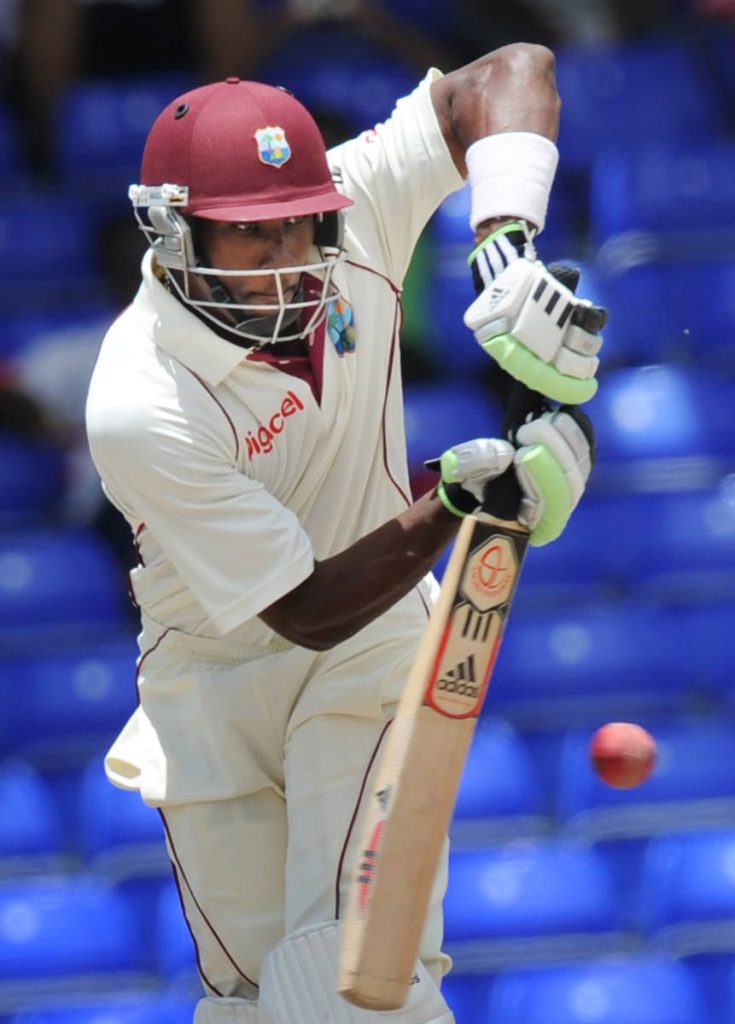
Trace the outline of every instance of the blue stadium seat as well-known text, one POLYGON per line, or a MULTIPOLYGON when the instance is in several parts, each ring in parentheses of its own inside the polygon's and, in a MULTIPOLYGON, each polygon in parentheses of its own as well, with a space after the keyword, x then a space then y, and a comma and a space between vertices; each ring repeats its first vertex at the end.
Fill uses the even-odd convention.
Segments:
POLYGON ((716 238, 724 228, 735 229, 735 144, 731 141, 708 141, 697 145, 686 140, 675 144, 643 145, 608 153, 593 164, 591 179, 590 226, 593 242, 599 246, 607 239, 626 232, 641 232, 660 237, 661 243, 678 244, 682 255, 705 244, 708 238, 716 238), (712 196, 717 196, 717 214, 713 217, 712 196))
POLYGON ((119 630, 127 624, 127 601, 124 578, 110 547, 101 536, 88 529, 39 527, 34 529, 7 530, 0 538, 0 645, 16 646, 42 638, 47 645, 54 636, 71 642, 74 631, 83 632, 88 639, 96 632, 119 630))
POLYGON ((555 840, 520 841, 485 850, 462 850, 450 854, 449 883, 444 905, 446 947, 459 973, 491 973, 522 964, 588 956, 620 949, 630 939, 622 932, 612 881, 603 860, 596 852, 580 844, 555 840))
MULTIPOLYGON (((463 252, 465 278, 469 277, 467 260, 472 248, 473 233, 470 226, 471 191, 468 185, 447 197, 435 212, 430 222, 431 239, 439 254, 449 246, 463 252)), ((573 212, 568 197, 562 192, 553 192, 550 199, 546 225, 542 234, 538 237, 537 246, 546 263, 566 255, 572 245, 572 225, 573 212)))
POLYGON ((639 1024, 712 1024, 694 980, 685 967, 673 959, 648 955, 637 955, 600 960, 588 963, 511 973, 498 980, 487 1006, 487 1015, 475 1019, 512 1024, 639 1024))
MULTIPOLYGON (((523 580, 515 600, 517 610, 559 609, 561 600, 569 611, 587 600, 614 605, 616 600, 636 595, 646 606, 674 598, 685 604, 729 602, 735 594, 735 476, 730 473, 712 486, 701 486, 691 490, 606 494, 594 489, 583 500, 561 538, 552 544, 531 552, 524 567, 523 580)), ((630 480, 644 486, 647 468, 649 485, 676 483, 678 463, 665 460, 644 460, 635 475, 629 462, 630 480)), ((705 480, 714 473, 704 465, 700 473, 705 480)))
POLYGON ((701 682, 699 665, 687 661, 678 640, 683 614, 677 609, 645 606, 636 597, 566 609, 548 608, 514 613, 509 621, 497 661, 489 696, 494 714, 501 715, 521 729, 559 729, 574 724, 583 725, 609 717, 632 716, 668 709, 688 707, 701 682))
POLYGON ((685 603, 731 601, 735 592, 735 478, 731 473, 718 486, 678 492, 627 496, 618 503, 619 517, 616 527, 609 535, 613 552, 618 554, 618 576, 632 587, 641 599, 650 601, 671 600, 685 603))
POLYGON ((617 496, 601 495, 592 489, 584 497, 574 514, 569 526, 555 542, 532 550, 524 564, 522 582, 514 600, 516 609, 525 611, 542 608, 569 608, 618 595, 620 586, 625 579, 615 546, 605 541, 620 533, 619 509, 624 500, 617 496))
POLYGON ((423 466, 425 460, 441 456, 444 450, 453 445, 472 438, 496 436, 502 425, 502 414, 497 400, 489 390, 474 382, 442 381, 406 385, 404 392, 404 409, 409 471, 416 496, 436 484, 437 475, 423 466))
POLYGON ((322 115, 337 115, 344 123, 345 131, 344 138, 371 128, 389 117, 397 99, 411 92, 418 83, 418 76, 404 63, 399 61, 365 37, 335 25, 327 29, 323 26, 316 30, 304 29, 280 47, 263 67, 263 80, 289 89, 319 120, 322 115))
POLYGON ((453 849, 482 846, 524 836, 538 835, 551 831, 551 820, 543 803, 542 794, 533 763, 523 742, 508 722, 484 716, 478 723, 462 778, 450 833, 453 849))
POLYGON ((616 242, 616 253, 600 265, 600 286, 603 302, 614 312, 606 329, 603 357, 608 363, 635 365, 666 362, 695 365, 725 372, 731 378, 735 369, 732 336, 735 325, 735 260, 732 256, 732 241, 728 252, 711 251, 698 255, 693 249, 672 256, 659 247, 638 257, 633 247, 629 257, 623 244, 616 242))
POLYGON ((0 759, 0 876, 5 877, 30 872, 38 873, 63 868, 61 835, 62 831, 60 815, 51 790, 42 777, 30 764, 20 759, 0 759))
POLYGON ((14 663, 17 722, 9 743, 12 750, 49 768, 82 768, 92 755, 105 750, 136 706, 135 682, 137 647, 133 636, 121 636, 104 643, 79 642, 69 650, 31 654, 14 663))
POLYGON ((453 970, 442 979, 442 993, 454 1015, 456 1024, 491 1024, 490 1019, 482 1014, 488 1004, 490 991, 495 980, 492 976, 465 974, 460 974, 453 970))
POLYGON ((703 370, 661 364, 611 371, 605 375, 603 385, 587 407, 594 422, 597 436, 597 461, 595 472, 597 486, 652 490, 662 488, 683 490, 695 484, 701 485, 703 477, 708 482, 732 468, 735 458, 733 439, 735 431, 735 381, 723 380, 719 375, 703 370))
POLYGON ((589 762, 588 749, 593 729, 569 731, 562 748, 559 775, 557 813, 565 833, 590 842, 631 837, 645 837, 700 827, 735 826, 735 795, 733 791, 730 753, 735 746, 735 723, 725 719, 691 715, 673 721, 649 719, 643 722, 655 737, 658 745, 657 763, 650 778, 641 786, 626 790, 612 788, 598 779, 589 762))
POLYGON ((733 960, 728 971, 727 984, 727 991, 723 1002, 725 1005, 724 1024, 735 1024, 735 960, 733 960))
POLYGON ((681 480, 682 489, 688 477, 700 476, 704 484, 692 489, 666 490, 667 483, 677 486, 678 460, 643 460, 634 474, 632 462, 627 464, 630 474, 629 482, 663 488, 658 492, 608 494, 592 486, 573 516, 568 527, 557 541, 531 552, 524 566, 522 583, 516 595, 516 609, 530 610, 564 606, 567 610, 585 602, 609 603, 634 593, 650 602, 678 595, 689 605, 700 599, 711 602, 735 597, 735 475, 730 473, 718 481, 713 467, 704 459, 699 469, 685 465, 681 480))
POLYGON ((150 982, 151 978, 142 959, 140 937, 137 933, 134 918, 120 895, 96 877, 64 875, 0 884, 0 1005, 6 1014, 27 1002, 31 989, 35 997, 79 990, 102 991, 150 982))
POLYGON ((702 69, 686 46, 668 39, 650 39, 623 44, 594 46, 570 45, 556 49, 556 72, 559 91, 564 100, 564 111, 559 138, 562 170, 588 171, 595 160, 608 150, 623 148, 637 149, 642 138, 649 143, 665 140, 680 140, 687 144, 695 144, 724 134, 726 123, 722 101, 712 81, 702 69))
POLYGON ((0 299, 4 311, 33 310, 44 304, 81 301, 101 289, 101 278, 97 265, 94 221, 90 210, 80 202, 61 201, 57 193, 26 189, 10 197, 0 199, 0 299))
POLYGON ((125 205, 128 185, 138 180, 140 160, 148 131, 161 110, 175 98, 195 85, 189 75, 134 75, 129 78, 85 79, 75 83, 60 97, 53 129, 55 167, 64 188, 71 195, 84 198, 87 203, 119 210, 125 205))
POLYGON ((58 507, 65 488, 65 452, 62 446, 46 441, 9 432, 0 431, 0 526, 4 527, 24 524, 49 518, 58 507))
POLYGON ((143 803, 138 793, 124 791, 111 785, 105 776, 101 760, 95 757, 90 763, 82 778, 79 795, 79 849, 89 868, 116 881, 126 877, 148 875, 169 876, 170 864, 165 848, 163 827, 157 811, 143 803))
POLYGON ((466 379, 477 373, 487 373, 488 358, 463 322, 464 312, 476 296, 467 260, 472 248, 472 234, 469 225, 469 194, 466 188, 448 196, 431 219, 428 229, 430 260, 427 295, 430 328, 424 341, 431 361, 443 376, 448 375, 466 379))
POLYGON ((11 740, 17 727, 18 717, 16 697, 20 662, 16 659, 10 657, 0 658, 0 706, 3 710, 0 720, 0 757, 7 756, 11 745, 11 740))
POLYGON ((625 917, 633 927, 638 927, 642 866, 651 837, 667 833, 717 827, 735 827, 735 800, 728 754, 735 740, 735 724, 727 719, 721 721, 692 715, 675 721, 640 718, 636 720, 647 726, 658 742, 658 760, 652 776, 642 786, 628 790, 613 789, 598 780, 589 763, 587 751, 592 729, 568 734, 562 747, 558 768, 557 807, 562 833, 593 844, 602 855, 615 879, 625 917))
POLYGON ((641 929, 650 947, 681 958, 697 979, 700 988, 718 1022, 723 1019, 730 996, 730 982, 735 960, 735 828, 729 828, 658 837, 651 840, 643 864, 639 901, 641 929))
POLYGON ((735 386, 706 371, 668 365, 649 365, 642 367, 618 370, 605 375, 604 385, 588 406, 596 427, 599 460, 604 461, 696 455, 733 455, 732 433, 735 386))
POLYGON ((190 1024, 193 1017, 195 1000, 178 998, 142 990, 138 992, 111 995, 94 1000, 88 997, 83 1001, 70 997, 62 999, 60 1006, 57 998, 52 1005, 31 1003, 18 1011, 7 1024, 190 1024))
POLYGON ((735 828, 729 827, 662 836, 651 840, 644 863, 640 895, 641 923, 646 935, 659 946, 681 956, 718 949, 735 949, 735 828))
POLYGON ((155 960, 158 973, 174 990, 185 989, 196 969, 196 953, 192 937, 186 924, 177 888, 175 882, 171 881, 162 888, 156 904, 155 939, 155 960))

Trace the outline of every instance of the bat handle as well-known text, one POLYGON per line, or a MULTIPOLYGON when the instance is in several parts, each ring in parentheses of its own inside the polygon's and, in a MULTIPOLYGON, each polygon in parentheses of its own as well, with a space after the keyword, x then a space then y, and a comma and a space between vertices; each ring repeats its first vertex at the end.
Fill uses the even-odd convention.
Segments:
POLYGON ((503 437, 512 440, 518 427, 525 422, 530 414, 539 415, 549 407, 548 400, 538 392, 531 389, 519 381, 514 381, 505 413, 503 427, 503 437))

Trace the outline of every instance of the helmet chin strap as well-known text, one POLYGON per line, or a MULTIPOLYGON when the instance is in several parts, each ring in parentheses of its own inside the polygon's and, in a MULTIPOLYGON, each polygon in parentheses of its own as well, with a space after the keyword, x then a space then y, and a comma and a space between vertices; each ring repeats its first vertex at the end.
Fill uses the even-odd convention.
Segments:
MULTIPOLYGON (((210 287, 211 294, 215 301, 223 304, 222 313, 228 317, 231 325, 237 330, 245 328, 252 335, 263 338, 263 340, 275 343, 279 341, 278 334, 273 337, 273 325, 274 317, 246 317, 241 320, 237 320, 233 313, 225 307, 234 302, 233 296, 220 278, 215 278, 210 287)), ((285 311, 279 326, 279 332, 293 325, 298 318, 301 311, 299 308, 290 308, 285 311)), ((299 302, 303 301, 303 286, 299 285, 298 291, 291 301, 299 302)))

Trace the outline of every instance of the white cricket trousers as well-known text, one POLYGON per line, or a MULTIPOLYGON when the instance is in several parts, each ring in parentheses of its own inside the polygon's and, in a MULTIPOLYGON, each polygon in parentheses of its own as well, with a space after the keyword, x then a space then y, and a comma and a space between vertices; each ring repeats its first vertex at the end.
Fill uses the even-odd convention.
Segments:
MULTIPOLYGON (((341 918, 350 884, 352 867, 362 828, 361 814, 390 724, 390 718, 413 657, 414 646, 393 636, 388 653, 367 631, 361 652, 304 652, 312 665, 292 701, 277 699, 278 680, 270 677, 244 679, 244 709, 240 708, 243 750, 258 748, 257 782, 248 793, 228 799, 199 798, 191 801, 150 801, 161 809, 169 851, 189 928, 194 940, 202 982, 208 995, 255 999, 263 958, 283 937, 301 929, 341 918)), ((441 951, 443 928, 441 905, 447 882, 447 844, 434 886, 419 955, 438 984, 451 963, 441 951)), ((222 673, 238 672, 234 666, 218 669, 217 688, 228 683, 222 673)))
MULTIPOLYGON (((284 765, 286 800, 277 785, 236 799, 162 809, 169 851, 188 924, 195 943, 200 974, 208 995, 256 999, 261 965, 268 951, 285 936, 304 927, 339 918, 345 904, 360 827, 360 796, 370 788, 369 769, 376 763, 386 724, 343 716, 317 716, 299 727, 288 742, 284 765)), ((441 954, 442 930, 441 902, 446 885, 446 851, 433 891, 428 919, 419 954, 438 984, 449 960, 441 954)))

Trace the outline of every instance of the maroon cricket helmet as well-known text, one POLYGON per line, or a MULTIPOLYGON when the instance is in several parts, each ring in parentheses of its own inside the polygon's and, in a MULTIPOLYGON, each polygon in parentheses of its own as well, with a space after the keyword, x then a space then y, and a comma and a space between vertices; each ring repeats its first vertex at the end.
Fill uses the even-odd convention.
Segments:
POLYGON ((156 119, 149 133, 142 158, 141 183, 152 187, 168 183, 189 187, 188 204, 179 208, 183 214, 221 221, 256 221, 334 212, 352 205, 352 201, 335 189, 327 162, 324 142, 314 118, 298 100, 280 88, 234 78, 194 89, 173 100, 156 119))

